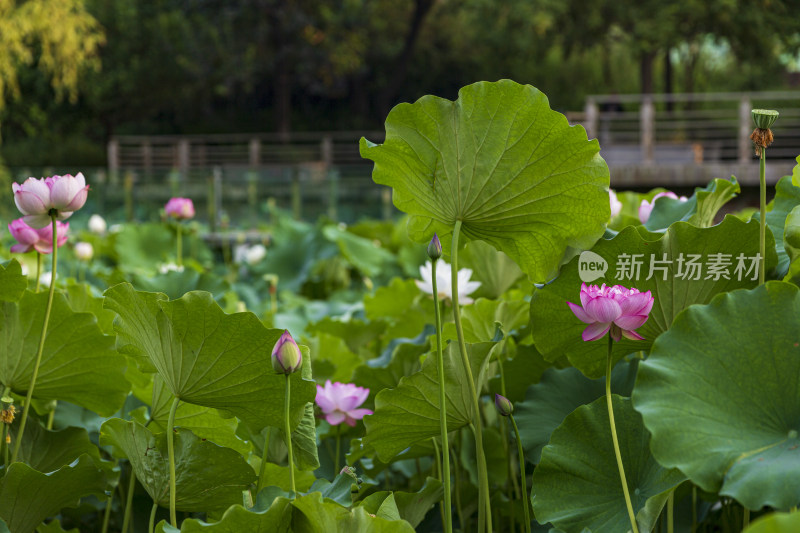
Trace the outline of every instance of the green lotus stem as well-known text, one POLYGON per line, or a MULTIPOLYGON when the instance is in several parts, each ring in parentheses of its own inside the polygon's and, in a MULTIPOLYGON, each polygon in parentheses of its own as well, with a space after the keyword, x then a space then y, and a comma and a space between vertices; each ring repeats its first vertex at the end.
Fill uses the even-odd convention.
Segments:
MULTIPOLYGON (((101 533, 107 533, 110 518, 111 510, 113 506, 113 498, 114 490, 112 489, 111 493, 110 493, 104 513, 102 526, 101 533)), ((116 467, 116 461, 115 464, 116 467)))
POLYGON ((269 443, 271 439, 271 434, 272 428, 268 426, 263 449, 262 460, 258 479, 256 489, 256 497, 264 487, 264 483, 266 479, 266 469, 268 461, 268 457, 269 443))
POLYGON ((156 513, 158 508, 158 505, 155 501, 152 506, 149 521, 148 532, 150 533, 154 533, 154 529, 156 513))
POLYGON ((291 439, 290 422, 290 374, 285 374, 286 379, 285 396, 284 426, 285 430, 286 443, 288 454, 288 464, 290 477, 290 481, 292 493, 292 498, 294 500, 296 492, 294 471, 293 462, 293 452, 291 439))
MULTIPOLYGON (((434 449, 435 469, 436 476, 441 480, 443 480, 442 473, 442 456, 440 456, 440 452, 439 447, 436 441, 435 437, 431 437, 432 444, 434 449)), ((439 502, 439 506, 442 523, 445 524, 445 504, 444 500, 439 502)), ((449 456, 449 452, 445 451, 443 452, 448 454, 449 456)))
POLYGON ((336 443, 334 460, 335 470, 335 476, 340 472, 340 464, 339 460, 341 448, 341 424, 339 424, 335 427, 337 428, 336 433, 336 443))
POLYGON ((531 529, 531 521, 529 508, 530 504, 527 489, 527 485, 525 469, 525 465, 524 452, 518 427, 512 414, 510 414, 508 418, 509 418, 513 427, 518 447, 518 451, 520 475, 523 496, 522 500, 524 512, 525 528, 525 533, 530 533, 531 529))
MULTIPOLYGON (((439 303, 436 270, 438 260, 432 260, 432 287, 435 315, 437 359, 437 366, 439 386, 440 428, 440 436, 443 450, 442 461, 442 473, 441 477, 444 488, 443 510, 444 514, 444 533, 452 533, 452 502, 450 480, 449 445, 448 441, 447 418, 446 390, 441 332, 442 324, 439 303)), ((454 302, 454 310, 456 305, 454 302)))
POLYGON ((766 148, 762 147, 760 151, 760 235, 760 240, 759 281, 759 285, 763 285, 765 281, 766 239, 766 192, 765 169, 765 158, 766 148))
MULTIPOLYGON (((455 494, 456 511, 459 521, 459 525, 462 532, 468 532, 468 524, 465 523, 461 498, 461 493, 459 489, 460 485, 459 465, 455 449, 452 450, 453 456, 453 462, 454 466, 453 470, 455 487, 456 487, 455 494)), ((459 449, 460 449, 461 442, 460 433, 456 433, 459 437, 458 441, 459 449)))
POLYGON ((173 527, 177 528, 176 505, 176 478, 175 465, 174 442, 174 424, 176 411, 180 401, 177 397, 173 400, 169 414, 167 429, 168 458, 169 464, 169 502, 170 522, 173 527))
POLYGON ((179 221, 177 224, 177 266, 182 266, 182 227, 179 221))
POLYGON ((474 414, 476 450, 479 491, 479 515, 478 519, 479 533, 483 531, 484 523, 488 533, 492 533, 492 513, 489 492, 488 474, 486 461, 483 448, 482 429, 482 421, 480 411, 480 401, 472 373, 465 343, 458 299, 458 243, 462 221, 457 219, 454 228, 451 246, 451 279, 453 312, 456 330, 462 362, 464 367, 472 399, 474 414))
POLYGON ((9 446, 6 442, 7 435, 9 434, 9 428, 7 424, 3 423, 2 440, 0 443, 0 448, 1 446, 3 450, 4 460, 4 466, 8 468, 9 460, 9 446))
POLYGON ((47 430, 52 430, 54 421, 54 417, 57 406, 57 400, 56 402, 55 400, 53 409, 49 412, 46 427, 47 430))
POLYGON ((17 439, 14 446, 11 462, 16 462, 18 456, 26 425, 29 412, 31 406, 33 393, 41 362, 52 305, 55 290, 57 269, 57 231, 56 218, 57 214, 55 210, 51 210, 50 216, 51 220, 53 245, 52 252, 52 274, 49 291, 48 300, 46 305, 41 335, 33 371, 30 383, 27 392, 19 429, 17 439))
POLYGON ((742 527, 743 529, 749 526, 750 520, 750 510, 745 507, 744 509, 743 507, 743 525, 742 527))
POLYGON ((667 504, 667 527, 668 533, 674 533, 674 489, 669 494, 667 504))
POLYGON ((133 525, 132 502, 135 489, 136 477, 131 463, 130 478, 126 498, 126 502, 122 528, 120 533, 127 533, 129 529, 133 529, 133 525))
POLYGON ((42 255, 41 253, 37 251, 37 262, 36 281, 36 285, 35 292, 39 293, 40 287, 40 281, 42 262, 42 255))
POLYGON ((611 377, 612 361, 613 339, 609 333, 608 340, 609 338, 606 373, 606 385, 605 390, 611 434, 622 487, 628 513, 632 528, 632 533, 639 533, 629 493, 617 436, 613 410, 611 391, 611 377))
POLYGON ((697 525, 697 487, 694 485, 692 485, 692 520, 691 533, 696 533, 697 525))

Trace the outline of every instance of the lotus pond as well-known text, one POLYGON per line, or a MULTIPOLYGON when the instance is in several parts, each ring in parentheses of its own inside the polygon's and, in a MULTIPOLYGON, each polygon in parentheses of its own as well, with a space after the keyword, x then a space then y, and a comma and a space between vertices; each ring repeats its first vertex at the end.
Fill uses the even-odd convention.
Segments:
POLYGON ((299 222, 271 206, 263 218, 261 242, 241 243, 235 232, 216 249, 205 242, 190 199, 174 198, 165 208, 163 221, 111 226, 83 205, 91 194, 82 175, 27 180, 12 191, 20 214, 0 237, 0 532, 448 532, 800 532, 800 164, 768 191, 762 177, 777 113, 754 109, 754 142, 761 160, 761 209, 720 213, 741 191, 735 177, 721 177, 683 197, 660 188, 646 193, 609 191, 610 176, 598 142, 549 107, 547 97, 533 87, 502 81, 465 86, 455 101, 428 96, 390 111, 383 145, 361 139, 361 155, 374 162, 373 181, 391 188, 401 221, 299 222))

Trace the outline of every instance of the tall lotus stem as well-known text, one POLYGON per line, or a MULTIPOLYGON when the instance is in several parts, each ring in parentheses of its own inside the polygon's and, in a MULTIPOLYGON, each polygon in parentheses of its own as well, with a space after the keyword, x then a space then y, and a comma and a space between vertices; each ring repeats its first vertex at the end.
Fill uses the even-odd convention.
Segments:
POLYGON ((290 483, 292 494, 292 498, 294 498, 296 493, 293 459, 293 452, 291 439, 290 420, 290 374, 285 374, 286 381, 285 392, 284 430, 288 455, 288 463, 290 478, 290 483))
POLYGON ((51 209, 50 214, 52 230, 52 275, 50 283, 49 293, 45 311, 41 335, 31 380, 27 390, 26 399, 22 415, 17 439, 15 443, 11 461, 12 463, 16 461, 18 456, 32 400, 35 385, 38 375, 39 367, 41 363, 48 325, 51 312, 55 289, 57 269, 57 253, 58 247, 56 218, 58 213, 55 209, 51 209))
POLYGON ((266 475, 266 471, 268 456, 269 445, 271 438, 272 427, 268 427, 266 433, 264 445, 263 450, 262 461, 259 475, 256 488, 256 498, 261 489, 265 487, 266 475))
POLYGON ((180 221, 177 224, 177 265, 182 267, 182 227, 180 221))
POLYGON ((135 490, 136 480, 135 472, 131 463, 129 483, 126 498, 125 508, 121 533, 128 533, 129 529, 133 529, 133 514, 132 510, 133 496, 135 490))
POLYGON ((778 112, 773 110, 757 109, 752 109, 752 116, 756 127, 750 137, 755 146, 755 152, 760 158, 759 174, 760 182, 760 243, 759 286, 765 282, 766 251, 765 247, 766 239, 766 192, 765 169, 766 148, 773 142, 774 138, 772 131, 770 129, 779 116, 778 112))
POLYGON ((175 398, 172 404, 169 415, 167 429, 168 458, 169 462, 169 502, 170 522, 173 527, 177 528, 176 505, 176 478, 174 448, 174 423, 176 411, 180 400, 175 398))
POLYGON ((153 533, 154 531, 155 519, 158 506, 157 502, 154 501, 151 511, 149 521, 148 531, 149 533, 153 533))
POLYGON ((529 507, 530 505, 527 492, 527 483, 525 469, 524 451, 522 445, 519 431, 513 415, 513 403, 500 394, 495 394, 495 404, 500 415, 510 419, 515 435, 518 448, 518 453, 522 491, 522 500, 524 512, 524 525, 526 533, 530 533, 530 527, 531 521, 529 507))
POLYGON ((476 454, 479 490, 478 519, 479 533, 483 531, 485 523, 487 533, 492 533, 492 521, 491 504, 489 494, 488 471, 483 448, 482 429, 482 421, 480 411, 480 400, 471 369, 464 338, 459 305, 458 288, 458 243, 462 221, 457 219, 454 228, 451 246, 451 279, 453 314, 462 362, 467 378, 473 405, 473 421, 475 425, 476 454))
POLYGON ((36 254, 37 256, 37 260, 36 281, 36 285, 35 292, 39 292, 40 288, 41 278, 42 255, 38 250, 36 254))
POLYGON ((340 464, 339 459, 341 451, 341 424, 339 424, 335 427, 337 428, 336 433, 336 443, 334 460, 335 468, 336 473, 340 472, 340 464))
POLYGON ((431 275, 435 317, 438 379, 439 383, 440 435, 443 450, 442 461, 442 481, 444 488, 443 513, 444 517, 444 533, 452 533, 452 502, 450 480, 449 446, 447 426, 446 381, 444 370, 443 353, 441 333, 441 317, 438 294, 436 269, 438 260, 442 253, 441 246, 438 236, 434 234, 433 238, 428 247, 428 254, 431 259, 431 275))
POLYGON ((606 374, 606 385, 605 390, 611 434, 622 487, 628 513, 632 528, 632 533, 639 533, 628 488, 619 446, 615 423, 611 392, 611 375, 612 361, 613 337, 609 334, 606 374))

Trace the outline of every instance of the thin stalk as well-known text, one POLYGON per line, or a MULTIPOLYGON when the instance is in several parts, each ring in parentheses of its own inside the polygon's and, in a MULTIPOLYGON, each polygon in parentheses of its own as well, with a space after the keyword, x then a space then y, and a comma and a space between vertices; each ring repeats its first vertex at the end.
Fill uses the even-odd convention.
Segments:
POLYGON ((337 427, 336 434, 336 443, 334 465, 335 463, 335 475, 339 473, 341 469, 339 460, 341 448, 341 424, 337 424, 336 429, 337 427))
POLYGON ((173 400, 169 415, 167 429, 168 458, 169 462, 169 488, 170 494, 169 503, 170 521, 172 526, 177 528, 176 503, 176 478, 175 465, 174 442, 174 423, 176 411, 180 401, 177 397, 173 400))
POLYGON ((179 221, 177 224, 177 266, 182 266, 182 227, 179 221))
POLYGON ((674 533, 674 489, 669 494, 667 504, 667 529, 668 533, 674 533))
POLYGON ((52 430, 54 421, 54 418, 57 406, 57 401, 54 401, 55 404, 52 410, 49 412, 48 417, 46 424, 46 429, 48 430, 52 430))
POLYGON ((126 502, 122 528, 120 533, 127 533, 129 529, 133 529, 133 524, 132 501, 135 488, 136 478, 132 465, 131 464, 130 478, 126 498, 126 502))
MULTIPOLYGON (((442 456, 440 456, 440 451, 437 443, 435 437, 431 437, 432 442, 434 450, 435 465, 436 475, 440 480, 443 480, 442 473, 442 456)), ((439 507, 441 516, 442 524, 445 524, 445 504, 444 500, 439 502, 439 507)), ((443 453, 450 453, 443 449, 443 453)))
POLYGON ((56 213, 53 209, 51 213, 52 237, 53 241, 52 256, 52 274, 40 340, 38 347, 37 354, 31 379, 28 389, 24 406, 17 439, 14 446, 11 462, 16 462, 22 441, 27 420, 32 401, 35 384, 38 376, 39 368, 41 362, 52 305, 55 290, 57 269, 57 236, 56 213))
POLYGON ((101 533, 107 533, 113 501, 113 497, 114 491, 112 490, 109 496, 106 508, 105 507, 102 526, 101 533))
POLYGON ((445 389, 445 380, 441 332, 442 324, 439 303, 436 270, 438 260, 432 260, 432 285, 435 315, 437 358, 437 367, 439 386, 440 430, 443 451, 442 460, 442 473, 441 477, 444 488, 444 497, 442 505, 444 516, 444 533, 452 533, 452 503, 450 479, 449 447, 447 425, 447 409, 445 389))
POLYGON ((42 262, 42 255, 41 253, 37 251, 37 262, 36 281, 36 285, 35 292, 39 293, 40 287, 40 281, 42 262))
MULTIPOLYGON (((469 524, 465 523, 461 497, 460 482, 459 465, 455 449, 452 450, 453 456, 454 466, 453 470, 455 487, 455 497, 456 511, 459 522, 459 526, 462 532, 467 533, 469 530, 469 524)), ((461 442, 461 438, 459 438, 459 447, 461 442)))
POLYGON ((606 373, 606 385, 605 389, 611 434, 622 487, 628 513, 632 528, 632 533, 639 533, 629 493, 625 474, 618 441, 614 417, 611 390, 611 367, 612 359, 613 339, 609 333, 609 338, 606 373))
POLYGON ((692 487, 692 520, 691 533, 696 533, 697 527, 697 488, 694 484, 692 487))
POLYGON ((290 481, 292 493, 292 497, 294 500, 296 492, 294 471, 293 462, 293 454, 291 438, 290 423, 290 374, 285 374, 286 379, 285 396, 285 410, 284 415, 286 444, 288 453, 288 464, 290 476, 290 481))
POLYGON ((256 490, 256 498, 264 486, 266 478, 266 469, 268 461, 268 457, 269 443, 271 438, 271 434, 272 428, 268 426, 263 449, 262 460, 256 490))
POLYGON ((460 353, 472 399, 474 415, 477 466, 479 490, 479 515, 478 519, 479 533, 484 532, 484 524, 488 533, 492 533, 492 520, 491 503, 489 495, 488 472, 483 447, 482 430, 483 426, 480 411, 480 402, 478 392, 474 381, 465 343, 458 299, 458 243, 462 221, 457 219, 454 228, 451 247, 451 279, 453 312, 460 353))
POLYGON ((524 452, 518 427, 512 414, 508 417, 510 420, 514 430, 518 448, 520 476, 523 495, 522 500, 524 512, 525 530, 526 533, 530 533, 531 529, 531 521, 529 507, 530 506, 527 490, 527 484, 525 468, 524 452))
POLYGON ((9 460, 9 450, 10 444, 5 441, 10 433, 8 424, 3 423, 2 442, 0 442, 0 446, 3 450, 4 462, 4 466, 8 468, 9 460))
POLYGON ((766 218, 766 192, 765 169, 765 156, 766 148, 762 147, 760 151, 760 238, 759 281, 759 286, 765 282, 765 268, 766 218))
POLYGON ((743 523, 742 527, 743 529, 749 526, 750 520, 750 513, 749 509, 745 508, 743 508, 743 523))
POLYGON ((154 533, 154 529, 156 513, 158 508, 158 504, 154 501, 151 511, 149 521, 148 532, 150 533, 154 533))

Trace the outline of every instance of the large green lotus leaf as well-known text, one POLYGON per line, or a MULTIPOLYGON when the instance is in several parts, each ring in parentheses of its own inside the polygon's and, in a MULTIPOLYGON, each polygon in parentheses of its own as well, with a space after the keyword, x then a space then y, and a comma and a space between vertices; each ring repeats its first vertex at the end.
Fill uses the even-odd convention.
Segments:
POLYGON ((545 370, 552 367, 561 368, 569 365, 565 359, 554 363, 546 361, 533 345, 514 345, 512 358, 505 358, 501 361, 503 374, 490 379, 488 386, 492 397, 496 393, 501 394, 513 402, 522 401, 530 385, 539 382, 545 370))
MULTIPOLYGON (((646 340, 638 341, 623 340, 614 344, 614 360, 640 350, 647 351, 658 336, 668 329, 677 315, 690 305, 708 303, 716 294, 740 288, 751 288, 757 286, 757 273, 754 259, 759 251, 759 226, 754 220, 747 223, 728 215, 721 224, 708 228, 699 228, 683 221, 675 223, 662 236, 628 227, 611 240, 601 240, 591 251, 607 262, 609 268, 604 277, 593 282, 637 288, 642 292, 651 291, 655 301, 647 322, 636 331, 646 340), (708 279, 714 259, 722 259, 722 273, 726 272, 730 279, 714 274, 708 279), (633 255, 642 254, 637 260, 642 262, 639 274, 632 273, 633 255), (701 256, 694 262, 699 268, 687 267, 693 255, 701 256), (648 279, 651 266, 666 270, 653 270, 652 278, 648 279), (686 276, 678 278, 679 266, 686 276), (743 269, 737 271, 740 255, 743 269), (657 263, 665 258, 668 263, 657 263), (685 261, 681 265, 681 253, 685 261)), ((579 257, 575 257, 563 269, 557 280, 534 293, 531 304, 531 320, 534 343, 546 359, 552 360, 565 355, 573 365, 590 378, 604 376, 607 351, 607 339, 585 343, 580 335, 586 326, 572 312, 566 302, 580 303, 579 257)), ((767 235, 767 272, 774 268, 776 257, 771 237, 767 235)))
POLYGON ((388 280, 393 269, 396 274, 400 274, 400 269, 396 263, 395 256, 389 251, 375 244, 374 242, 332 225, 323 228, 322 233, 330 241, 336 243, 343 257, 355 267, 363 275, 371 278, 380 277, 388 280))
MULTIPOLYGON (((54 472, 63 466, 71 463, 79 457, 84 455, 90 457, 96 465, 110 475, 113 467, 112 463, 101 459, 99 451, 96 445, 92 443, 86 430, 82 428, 72 427, 57 431, 46 430, 36 419, 31 419, 26 424, 24 437, 21 444, 18 459, 37 471, 44 473, 54 472)), ((12 443, 18 438, 19 423, 17 418, 11 428, 12 443)))
POLYGON ((569 125, 565 116, 550 109, 546 96, 532 86, 503 80, 496 82, 480 82, 461 88, 456 102, 428 95, 413 104, 401 104, 392 109, 386 120, 386 141, 379 146, 361 138, 361 156, 375 161, 373 178, 376 183, 392 187, 394 205, 411 216, 408 227, 412 240, 426 244, 436 231, 448 253, 455 222, 460 219, 466 240, 483 240, 509 255, 535 281, 545 281, 554 275, 567 247, 588 248, 601 236, 610 214, 607 189, 609 184, 608 166, 600 156, 598 140, 588 141, 584 128, 569 125))
POLYGON ((394 491, 396 492, 383 491, 372 493, 359 504, 372 514, 376 514, 376 510, 389 495, 393 495, 394 502, 400 518, 408 522, 415 528, 419 525, 433 506, 443 498, 443 484, 435 478, 427 477, 422 488, 416 492, 394 491))
MULTIPOLYGON (((530 305, 523 300, 497 300, 479 299, 472 304, 462 308, 462 323, 465 342, 476 343, 496 340, 497 330, 500 326, 503 332, 508 333, 525 325, 529 322, 530 305)), ((455 323, 449 322, 443 325, 442 332, 442 340, 457 340, 455 323)))
POLYGON ((309 333, 313 334, 319 332, 323 332, 340 338, 344 340, 350 350, 354 353, 360 353, 361 348, 366 346, 377 338, 386 330, 387 326, 386 322, 382 321, 365 322, 365 321, 358 319, 345 320, 337 319, 328 316, 317 322, 308 328, 309 333))
MULTIPOLYGON (((120 314, 114 326, 120 337, 134 345, 140 353, 146 356, 164 380, 172 395, 190 403, 229 411, 255 428, 269 426, 282 427, 284 414, 285 377, 274 372, 271 363, 271 351, 283 331, 265 328, 253 313, 225 314, 209 292, 189 292, 180 299, 168 301, 162 294, 135 291, 130 284, 124 283, 111 288, 105 294, 105 306, 120 314)), ((305 404, 314 400, 316 393, 315 384, 295 372, 290 378, 292 382, 291 407, 291 424, 295 428, 304 415, 305 404)), ((311 363, 306 356, 304 363, 311 363)))
MULTIPOLYGON (((126 360, 113 349, 114 339, 101 333, 94 315, 87 313, 74 313, 62 293, 55 293, 54 299, 33 398, 41 400, 64 400, 87 408, 105 416, 110 416, 121 408, 130 388, 124 376, 126 360)), ((25 395, 30 384, 41 334, 48 294, 27 291, 18 302, 7 302, 0 304, 0 382, 18 394, 25 395)))
POLYGON ((17 301, 21 298, 27 287, 28 282, 27 277, 23 275, 20 263, 15 258, 10 261, 0 265, 0 301, 9 302, 17 301))
MULTIPOLYGON (((426 359, 420 371, 401 379, 397 388, 381 390, 375 397, 375 413, 364 418, 367 434, 364 440, 365 445, 373 447, 381 461, 388 462, 396 455, 416 442, 439 435, 440 429, 439 383, 436 357, 431 353, 426 359)), ((457 343, 450 343, 443 352, 447 407, 447 431, 453 431, 470 423, 472 419, 472 401, 467 376, 462 364, 457 343)), ((486 381, 486 368, 496 343, 467 344, 470 366, 477 390, 481 390, 486 381)))
POLYGON ((385 333, 387 338, 413 338, 423 330, 425 325, 434 323, 434 311, 432 298, 427 295, 423 297, 414 280, 410 279, 406 280, 395 278, 387 286, 377 288, 374 293, 364 297, 364 308, 366 316, 370 321, 382 320, 390 323, 385 333))
POLYGON ((77 528, 73 528, 69 530, 65 530, 61 525, 59 520, 57 519, 47 524, 42 524, 36 529, 36 533, 81 533, 77 528))
POLYGON ((349 382, 355 370, 361 366, 362 359, 350 350, 343 339, 320 331, 313 337, 305 341, 311 350, 315 354, 313 371, 316 381, 323 382, 328 379, 332 381, 349 382))
POLYGON ((94 315, 102 332, 107 335, 114 335, 113 326, 113 321, 116 315, 111 311, 103 307, 103 298, 93 294, 91 286, 87 284, 69 283, 66 289, 66 296, 70 306, 75 312, 90 313, 94 315))
MULTIPOLYGON (((573 411, 553 433, 549 444, 542 449, 541 461, 534 471, 531 500, 536 518, 541 523, 550 522, 567 533, 578 532, 585 528, 599 532, 629 532, 630 525, 611 436, 606 399, 602 397, 573 411)), ((642 418, 633 408, 629 399, 613 395, 612 399, 620 450, 633 507, 641 533, 651 531, 671 489, 685 480, 685 476, 676 469, 669 470, 661 466, 650 453, 649 435, 642 422, 642 418)))
POLYGON ((352 511, 330 500, 324 500, 319 492, 314 492, 294 500, 292 504, 301 514, 295 513, 293 523, 293 531, 299 533, 413 533, 414 529, 409 523, 403 520, 389 520, 380 516, 371 517, 363 507, 356 507, 352 511))
POLYGON ((697 187, 694 194, 686 201, 682 202, 668 197, 663 197, 658 199, 645 226, 650 231, 663 231, 676 221, 686 221, 693 225, 700 227, 708 227, 712 226, 718 210, 742 191, 736 179, 732 176, 731 180, 715 179, 704 188, 697 187))
POLYGON ((783 281, 790 281, 796 284, 800 284, 800 261, 797 260, 800 258, 800 204, 792 209, 786 217, 784 229, 784 247, 789 259, 789 265, 788 270, 783 281))
POLYGON ((795 533, 800 530, 800 512, 784 513, 776 512, 760 518, 754 522, 742 532, 745 533, 795 533))
MULTIPOLYGON (((174 262, 176 250, 175 233, 172 229, 163 224, 150 223, 124 224, 121 231, 115 235, 114 249, 118 257, 118 266, 128 272, 152 272, 159 263, 165 263, 174 262)), ((210 263, 213 259, 213 255, 205 243, 195 235, 187 232, 184 228, 183 237, 184 259, 193 259, 201 263, 210 263)))
POLYGON ((228 508, 218 522, 208 523, 192 518, 187 519, 182 522, 180 529, 172 527, 168 522, 162 521, 155 528, 155 533, 193 533, 198 532, 221 533, 291 533, 292 508, 290 499, 282 498, 277 498, 268 509, 262 511, 248 510, 240 505, 234 505, 228 508))
POLYGON ((729 495, 753 511, 765 505, 786 510, 800 502, 800 375, 800 297, 796 286, 782 282, 769 282, 757 289, 718 295, 709 305, 692 307, 678 317, 670 330, 657 340, 647 361, 642 363, 633 397, 634 403, 652 434, 652 451, 661 464, 679 469, 704 490, 729 495))
MULTIPOLYGON (((785 176, 779 180, 775 187, 775 196, 769 207, 766 216, 766 223, 775 238, 775 247, 778 256, 777 275, 782 278, 786 273, 789 267, 789 256, 786 251, 783 240, 785 223, 790 212, 800 204, 800 186, 793 185, 791 177, 785 176)), ((760 213, 756 212, 753 216, 753 220, 760 220, 760 213)), ((767 273, 772 272, 768 268, 767 273)))
POLYGON ((101 499, 105 499, 106 476, 101 469, 96 466, 93 459, 86 455, 82 455, 73 462, 49 473, 42 473, 21 462, 12 463, 5 471, 5 475, 0 480, 0 515, 13 533, 32 533, 45 518, 55 515, 64 507, 76 507, 83 496, 93 495, 101 499))
MULTIPOLYGON (((564 369, 548 369, 542 376, 540 382, 530 386, 527 390, 524 401, 515 405, 514 416, 519 428, 521 438, 527 459, 533 463, 539 463, 542 448, 548 443, 553 432, 571 412, 582 405, 590 403, 605 395, 605 378, 590 380, 574 368, 564 369)), ((630 396, 636 378, 638 362, 616 364, 612 372, 611 392, 624 396, 630 396)))
MULTIPOLYGON (((217 410, 212 408, 181 402, 176 410, 175 421, 175 426, 189 430, 200 438, 209 440, 221 446, 234 449, 245 456, 252 450, 252 445, 242 440, 236 436, 237 422, 233 417, 223 418, 217 410)), ((150 427, 156 432, 164 432, 167 428, 169 413, 174 397, 167 388, 160 376, 156 375, 153 382, 153 389, 150 416, 151 422, 150 427)))
POLYGON ((517 282, 524 274, 518 265, 506 254, 497 250, 487 243, 482 241, 472 241, 465 246, 463 252, 459 254, 459 267, 464 268, 469 268, 473 271, 472 280, 481 282, 481 286, 471 296, 475 298, 483 297, 491 299, 497 299, 517 282))
POLYGON ((377 366, 371 361, 356 368, 352 381, 357 385, 368 388, 370 392, 369 399, 373 401, 378 393, 385 389, 395 388, 403 377, 412 375, 420 370, 421 366, 420 360, 422 356, 430 351, 430 343, 423 344, 403 343, 397 345, 392 352, 390 361, 383 366, 377 366))
MULTIPOLYGON (((257 477, 252 468, 238 452, 201 439, 184 429, 178 427, 175 432, 176 508, 183 511, 202 512, 213 510, 223 510, 231 505, 242 501, 242 493, 257 477)), ((103 424, 100 437, 100 444, 112 446, 116 457, 125 457, 130 461, 137 478, 153 500, 163 507, 169 507, 169 466, 167 450, 167 436, 163 433, 155 434, 137 422, 111 418, 103 424)))

